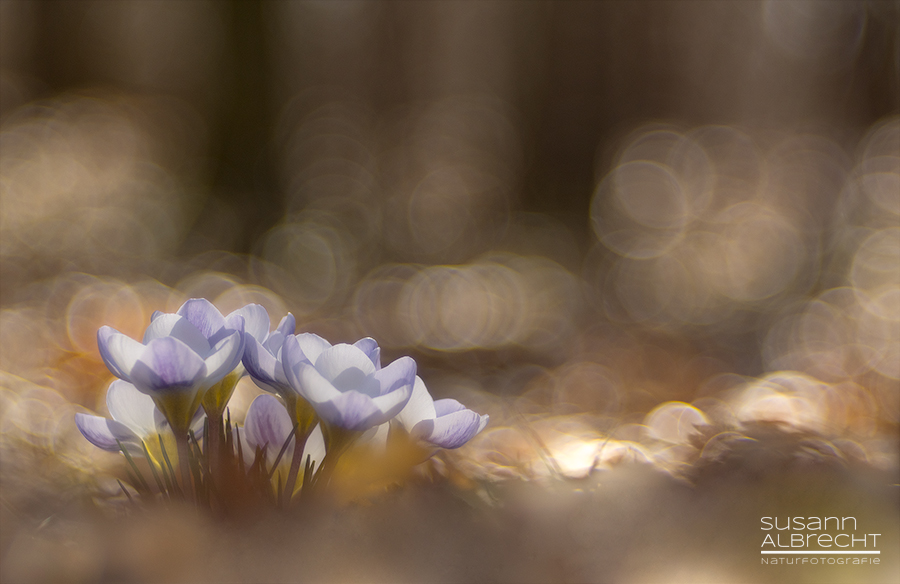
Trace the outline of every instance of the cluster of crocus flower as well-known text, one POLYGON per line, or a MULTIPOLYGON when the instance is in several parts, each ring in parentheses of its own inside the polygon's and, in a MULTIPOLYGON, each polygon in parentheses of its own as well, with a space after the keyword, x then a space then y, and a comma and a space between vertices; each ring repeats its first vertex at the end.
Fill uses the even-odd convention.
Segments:
POLYGON ((272 331, 267 311, 253 303, 224 316, 206 299, 190 299, 174 314, 155 312, 141 342, 104 325, 97 333, 100 355, 117 380, 110 385, 106 398, 111 419, 76 413, 76 422, 84 437, 101 449, 122 452, 131 464, 133 487, 152 492, 132 457, 144 457, 157 484, 157 491, 169 496, 176 492, 190 499, 215 498, 235 476, 262 478, 275 501, 287 504, 298 493, 327 487, 338 460, 357 441, 386 446, 389 435, 402 437, 417 448, 423 461, 440 448, 457 448, 481 431, 489 420, 451 399, 434 400, 416 373, 416 362, 404 356, 382 367, 380 347, 373 338, 364 338, 353 344, 333 344, 312 333, 294 334, 295 320, 289 312, 272 331), (266 392, 251 403, 243 427, 232 426, 226 406, 240 377, 246 373, 266 392), (180 469, 181 481, 176 478, 175 467, 180 469))

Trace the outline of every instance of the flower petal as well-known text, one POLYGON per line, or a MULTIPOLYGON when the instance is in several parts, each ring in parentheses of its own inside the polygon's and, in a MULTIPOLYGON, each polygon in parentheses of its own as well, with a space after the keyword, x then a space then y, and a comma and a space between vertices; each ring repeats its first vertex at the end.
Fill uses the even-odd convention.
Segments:
POLYGON ((199 330, 202 335, 208 339, 215 337, 218 332, 226 326, 225 319, 216 307, 210 302, 204 298, 197 298, 189 300, 182 305, 176 313, 184 317, 199 330))
POLYGON ((435 403, 421 378, 416 376, 411 396, 407 404, 396 416, 397 421, 402 425, 405 430, 410 431, 418 422, 428 419, 434 419, 437 415, 435 408, 435 403))
POLYGON ((483 431, 489 422, 489 415, 481 415, 479 424, 478 428, 476 432, 476 435, 483 431))
POLYGON ((295 336, 305 360, 311 364, 315 364, 321 353, 331 347, 330 343, 318 335, 311 333, 302 333, 295 336))
POLYGON ((104 326, 99 329, 97 334, 99 350, 102 358, 109 369, 118 377, 127 381, 130 379, 132 369, 144 350, 144 345, 108 326, 104 326))
POLYGON ((183 342, 173 337, 163 337, 151 341, 146 347, 144 352, 135 364, 131 373, 131 381, 142 392, 151 393, 173 389, 195 388, 206 376, 207 368, 202 358, 183 342))
POLYGON ((242 362, 255 383, 264 390, 277 393, 278 372, 284 379, 283 368, 274 355, 267 350, 256 338, 248 335, 245 339, 245 347, 242 362))
POLYGON ((356 347, 346 344, 338 344, 323 351, 315 361, 315 368, 327 379, 333 382, 340 376, 346 380, 350 370, 357 370, 362 377, 369 376, 376 372, 374 365, 367 355, 356 347))
POLYGON ((139 437, 143 438, 158 432, 158 424, 162 417, 158 411, 151 397, 141 392, 132 384, 121 380, 115 380, 109 387, 107 391, 107 406, 111 415, 114 420, 123 424, 139 437))
POLYGON ((339 396, 340 392, 311 365, 304 362, 291 362, 292 347, 297 347, 294 351, 299 351, 298 346, 290 340, 296 337, 289 337, 286 341, 283 350, 285 357, 283 364, 286 377, 289 384, 297 393, 311 403, 315 408, 317 403, 324 403, 339 396))
POLYGON ((338 427, 353 431, 364 431, 385 421, 383 413, 371 397, 355 391, 349 391, 337 395, 334 399, 317 404, 313 404, 319 416, 328 423, 338 427))
POLYGON ((234 319, 235 316, 241 316, 244 320, 244 332, 260 342, 264 341, 269 333, 270 321, 269 316, 265 308, 258 304, 249 304, 231 313, 225 318, 228 328, 237 329, 234 319))
POLYGON ((467 442, 476 435, 487 421, 487 416, 482 416, 468 409, 464 409, 432 420, 424 420, 415 426, 411 432, 412 436, 417 437, 437 446, 448 449, 458 448, 467 442))
POLYGON ((376 370, 381 368, 380 355, 381 351, 376 341, 370 337, 361 339, 352 345, 363 351, 368 356, 375 366, 376 370))
POLYGON ((379 381, 380 387, 380 394, 384 395, 405 386, 409 386, 411 390, 415 381, 416 373, 416 363, 411 357, 405 356, 394 361, 387 366, 375 372, 373 377, 379 381))
POLYGON ((384 423, 395 417, 403 408, 407 404, 412 392, 412 385, 406 385, 389 393, 373 398, 373 400, 381 412, 382 410, 383 416, 377 418, 377 424, 384 423))
POLYGON ((317 470, 323 459, 326 453, 323 433, 320 425, 316 425, 308 437, 303 449, 301 462, 301 466, 304 467, 308 456, 313 464, 313 471, 317 470))
POLYGON ((210 386, 218 382, 232 371, 240 363, 244 350, 245 336, 239 331, 234 331, 228 336, 218 342, 212 350, 209 356, 205 359, 206 369, 206 384, 210 386))
POLYGON ((143 339, 143 343, 147 344, 154 339, 158 338, 171 337, 177 338, 186 344, 201 357, 209 354, 210 344, 195 326, 182 316, 175 314, 162 314, 153 320, 146 330, 143 339))
POLYGON ((466 409, 464 405, 454 399, 447 398, 439 400, 434 401, 435 417, 444 416, 454 412, 460 411, 466 409))
MULTIPOLYGON (((245 420, 244 429, 245 437, 253 452, 257 447, 262 448, 268 445, 267 452, 267 460, 272 464, 293 429, 293 423, 285 407, 275 396, 268 394, 257 396, 251 404, 245 420)), ((293 452, 293 439, 281 460, 289 460, 293 452)))
POLYGON ((282 333, 276 330, 271 332, 262 344, 263 347, 271 354, 277 356, 279 353, 284 341, 285 337, 282 333))
POLYGON ((131 448, 136 446, 136 451, 140 452, 140 438, 136 435, 123 424, 106 418, 80 413, 75 414, 76 425, 84 437, 95 446, 104 450, 115 452, 120 450, 117 440, 121 441, 128 449, 130 453, 135 451, 131 448))
POLYGON ((286 336, 295 334, 296 324, 295 317, 291 313, 287 313, 285 317, 284 316, 275 330, 279 332, 286 337, 286 336))
POLYGON ((228 336, 235 332, 240 332, 242 336, 244 335, 246 322, 243 316, 237 313, 231 313, 225 321, 225 325, 209 338, 209 342, 212 347, 228 336))

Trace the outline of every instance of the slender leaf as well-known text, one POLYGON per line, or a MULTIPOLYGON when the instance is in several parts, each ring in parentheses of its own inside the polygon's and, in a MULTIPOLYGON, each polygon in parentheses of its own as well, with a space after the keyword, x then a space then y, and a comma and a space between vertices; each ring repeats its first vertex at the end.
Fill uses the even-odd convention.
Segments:
POLYGON ((120 449, 125 457, 127 461, 134 470, 136 474, 137 478, 146 492, 149 493, 150 489, 142 474, 136 465, 132 457, 120 440, 117 439, 116 441, 120 449))
POLYGON ((147 447, 145 442, 142 439, 141 444, 145 457, 148 462, 152 475, 159 489, 160 493, 167 494, 164 486, 156 470, 155 465, 147 447))
POLYGON ((177 482, 175 473, 165 447, 161 434, 158 435, 161 450, 165 463, 168 469, 168 472, 172 480, 173 490, 181 494, 184 494, 177 482))
POLYGON ((131 495, 127 490, 123 484, 119 479, 116 479, 120 487, 123 492, 127 497, 130 503, 134 504, 134 501, 131 495))

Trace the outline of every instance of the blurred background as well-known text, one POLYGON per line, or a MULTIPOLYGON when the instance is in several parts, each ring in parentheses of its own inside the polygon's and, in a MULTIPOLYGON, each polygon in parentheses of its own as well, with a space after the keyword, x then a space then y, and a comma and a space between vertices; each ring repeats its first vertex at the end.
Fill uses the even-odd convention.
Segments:
MULTIPOLYGON (((74 411, 105 412, 105 390, 112 377, 99 358, 94 334, 104 323, 139 337, 154 310, 173 311, 188 297, 208 297, 225 313, 251 301, 265 305, 274 321, 291 310, 301 331, 315 332, 337 343, 375 336, 389 360, 408 353, 435 397, 454 397, 491 417, 491 425, 474 442, 434 462, 437 472, 485 498, 485 486, 506 480, 582 479, 602 470, 639 463, 682 482, 765 428, 814 441, 815 458, 841 461, 843 472, 893 486, 886 516, 896 517, 900 367, 900 14, 896 2, 642 2, 501 2, 1 1, 0 8, 0 416, 4 513, 0 539, 5 557, 43 557, 34 530, 99 489, 117 493, 98 469, 114 469, 118 458, 94 451, 73 426, 74 411)), ((601 580, 590 565, 557 572, 443 572, 442 579, 601 580)), ((727 567, 699 573, 618 566, 614 581, 723 580, 727 567)), ((6 570, 8 581, 32 581, 37 565, 26 558, 6 570)), ((258 390, 244 380, 231 407, 237 420, 258 390)), ((60 558, 109 576, 109 565, 61 553, 60 558)), ((422 579, 387 571, 374 580, 422 579)), ((513 557, 516 546, 493 553, 513 557)))

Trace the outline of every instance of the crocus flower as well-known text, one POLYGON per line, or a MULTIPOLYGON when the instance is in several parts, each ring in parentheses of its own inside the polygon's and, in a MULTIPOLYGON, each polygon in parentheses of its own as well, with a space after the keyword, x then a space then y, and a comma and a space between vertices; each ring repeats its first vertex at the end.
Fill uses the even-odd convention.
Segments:
MULTIPOLYGON (((249 407, 243 428, 239 434, 243 458, 246 465, 251 465, 255 459, 257 449, 265 449, 266 470, 271 470, 281 450, 291 433, 293 426, 293 422, 283 404, 273 395, 266 394, 256 397, 249 407)), ((321 428, 317 425, 306 439, 301 458, 301 464, 305 465, 308 455, 312 462, 314 472, 321 463, 325 454, 325 447, 321 428)), ((279 462, 274 474, 280 482, 284 483, 288 476, 296 441, 291 439, 279 462)))
POLYGON ((156 313, 141 342, 136 341, 107 326, 102 327, 98 332, 98 344, 103 360, 116 376, 133 384, 140 392, 149 395, 175 431, 184 436, 205 392, 235 369, 243 355, 244 339, 244 318, 238 314, 231 315, 227 321, 206 299, 191 299, 174 314, 156 313))
POLYGON ((299 335, 287 337, 282 348, 284 374, 291 388, 307 401, 325 424, 326 436, 330 428, 356 432, 361 432, 390 420, 405 406, 411 395, 416 369, 415 361, 409 357, 401 357, 384 368, 380 368, 380 351, 372 339, 364 339, 354 345, 340 344, 329 346, 325 343, 302 343, 299 335))
MULTIPOLYGON (((244 355, 244 365, 254 381, 261 389, 284 396, 295 391, 285 376, 282 354, 282 350, 285 339, 292 334, 295 326, 293 316, 288 314, 276 330, 263 343, 255 339, 248 339, 244 355)), ((301 361, 313 366, 315 361, 322 352, 333 346, 328 341, 313 333, 302 333, 295 336, 300 349, 297 358, 301 361)), ((381 368, 380 357, 380 349, 373 338, 363 338, 352 345, 365 352, 377 370, 381 368)))
MULTIPOLYGON (((295 318, 289 313, 283 318, 275 331, 269 332, 270 322, 268 313, 264 307, 258 304, 249 304, 223 317, 212 305, 207 303, 202 310, 198 307, 192 312, 200 316, 205 311, 209 312, 212 318, 219 322, 224 322, 226 327, 234 327, 238 317, 244 318, 244 333, 245 351, 248 346, 266 346, 279 347, 285 335, 292 334, 295 326, 295 318)), ((211 416, 220 416, 232 394, 238 381, 246 372, 245 367, 239 363, 233 371, 227 375, 224 379, 208 390, 202 401, 203 406, 211 416)))
MULTIPOLYGON (((297 390, 290 384, 285 374, 283 359, 283 348, 285 339, 293 338, 300 348, 295 358, 311 366, 322 352, 333 347, 328 341, 313 333, 290 334, 294 327, 293 317, 288 315, 279 326, 264 342, 254 342, 253 338, 248 339, 243 361, 246 368, 254 381, 260 388, 280 395, 284 400, 288 411, 298 426, 298 433, 302 436, 311 430, 316 421, 315 410, 297 390)), ((363 338, 352 345, 365 353, 376 369, 381 369, 380 349, 374 339, 363 338)))
MULTIPOLYGON (((132 455, 144 456, 143 443, 157 464, 161 461, 161 451, 158 436, 162 436, 169 457, 175 460, 176 454, 173 434, 164 416, 155 405, 151 397, 140 392, 130 383, 116 379, 109 387, 107 393, 107 406, 112 419, 76 412, 75 419, 76 425, 87 440, 97 447, 109 451, 116 452, 120 451, 119 443, 132 455)), ((205 417, 198 411, 190 427, 197 436, 201 435, 205 417)))
POLYGON ((422 379, 416 376, 412 394, 407 404, 397 415, 395 419, 409 434, 411 438, 431 446, 448 449, 458 448, 482 431, 489 421, 489 416, 479 414, 466 408, 454 399, 433 400, 422 379))
MULTIPOLYGON (((293 334, 296 326, 294 316, 289 313, 282 320, 274 331, 268 333, 268 316, 266 316, 266 331, 264 335, 251 334, 247 340, 243 357, 243 364, 257 386, 264 390, 281 395, 292 391, 283 372, 282 358, 282 348, 285 338, 293 334)), ((305 334, 299 336, 321 338, 316 335, 305 334)))

